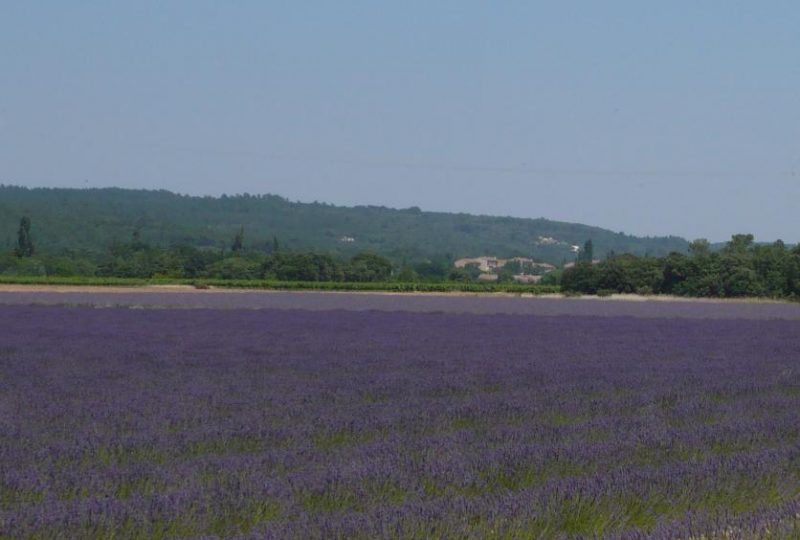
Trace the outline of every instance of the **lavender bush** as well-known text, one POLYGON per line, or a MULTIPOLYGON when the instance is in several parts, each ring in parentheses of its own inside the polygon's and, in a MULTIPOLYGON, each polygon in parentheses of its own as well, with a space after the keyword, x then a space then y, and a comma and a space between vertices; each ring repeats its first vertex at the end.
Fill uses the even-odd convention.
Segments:
POLYGON ((800 322, 789 320, 710 320, 330 311, 149 310, 0 306, 0 538, 174 538, 197 537, 288 538, 708 538, 792 537, 800 534, 800 322))

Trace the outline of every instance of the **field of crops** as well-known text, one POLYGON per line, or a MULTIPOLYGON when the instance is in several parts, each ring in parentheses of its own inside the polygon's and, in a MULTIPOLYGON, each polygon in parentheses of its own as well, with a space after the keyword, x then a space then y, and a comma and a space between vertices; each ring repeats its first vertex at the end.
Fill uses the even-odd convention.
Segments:
MULTIPOLYGON (((800 321, 787 318, 707 318, 614 316, 613 309, 626 313, 623 303, 604 302, 602 316, 498 314, 356 310, 200 309, 183 310, 0 305, 0 538, 172 538, 201 537, 286 538, 706 538, 798 537, 800 522, 800 321)), ((702 308, 739 309, 747 317, 747 304, 702 308)))
POLYGON ((736 302, 720 300, 674 300, 654 299, 639 301, 575 298, 556 298, 525 295, 497 294, 425 294, 403 293, 391 294, 360 292, 224 290, 166 289, 155 287, 69 287, 61 289, 47 286, 37 290, 27 286, 9 289, 0 287, 0 304, 32 305, 37 304, 105 307, 200 308, 227 309, 269 309, 331 311, 337 310, 358 311, 376 310, 439 313, 509 314, 530 315, 625 316, 655 318, 746 319, 773 319, 800 320, 800 302, 736 302))

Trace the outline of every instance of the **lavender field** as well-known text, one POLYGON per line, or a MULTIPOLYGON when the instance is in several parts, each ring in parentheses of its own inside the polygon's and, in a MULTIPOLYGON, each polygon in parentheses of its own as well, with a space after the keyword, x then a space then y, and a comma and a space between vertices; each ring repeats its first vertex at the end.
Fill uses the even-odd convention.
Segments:
POLYGON ((160 289, 156 287, 101 288, 75 287, 0 287, 0 305, 59 305, 105 307, 140 307, 194 309, 198 308, 221 309, 298 309, 318 311, 344 310, 351 311, 401 311, 431 313, 457 313, 534 315, 625 316, 654 318, 771 319, 787 319, 800 320, 800 302, 736 302, 720 300, 674 300, 652 299, 641 301, 588 298, 559 298, 498 294, 424 294, 404 293, 394 294, 351 292, 236 290, 160 289))
POLYGON ((0 305, 0 537, 5 538, 659 538, 783 538, 800 536, 800 321, 792 319, 649 317, 614 316, 612 307, 601 316, 351 311, 197 309, 170 310, 0 305))

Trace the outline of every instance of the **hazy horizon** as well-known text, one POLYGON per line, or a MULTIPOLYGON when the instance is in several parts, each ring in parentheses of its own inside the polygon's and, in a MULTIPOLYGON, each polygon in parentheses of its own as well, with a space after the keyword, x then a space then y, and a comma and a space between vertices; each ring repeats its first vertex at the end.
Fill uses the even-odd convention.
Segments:
POLYGON ((647 5, 631 1, 573 6, 520 3, 489 5, 475 2, 409 3, 397 6, 356 3, 285 5, 257 2, 227 4, 199 1, 106 6, 103 2, 14 4, 3 7, 0 31, 0 77, 0 183, 39 187, 114 187, 168 190, 188 194, 272 193, 295 201, 402 208, 548 219, 596 226, 637 236, 676 236, 724 241, 736 233, 751 232, 761 241, 800 242, 795 200, 800 199, 800 105, 797 100, 800 5, 783 0, 764 5, 730 3, 647 5))

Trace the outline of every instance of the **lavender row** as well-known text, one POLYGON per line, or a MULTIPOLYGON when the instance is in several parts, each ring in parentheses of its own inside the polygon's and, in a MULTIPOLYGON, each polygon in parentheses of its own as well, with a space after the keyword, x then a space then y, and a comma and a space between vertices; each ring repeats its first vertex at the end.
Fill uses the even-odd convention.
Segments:
POLYGON ((180 537, 317 538, 653 538, 791 536, 800 528, 800 323, 786 320, 703 320, 364 312, 181 310, 142 310, 4 306, 0 316, 0 537, 59 538, 176 538, 180 537))
POLYGON ((358 311, 380 310, 385 311, 536 315, 547 316, 625 316, 653 318, 800 320, 800 303, 708 300, 666 300, 653 298, 648 300, 613 300, 593 298, 558 298, 502 295, 418 294, 400 294, 299 291, 178 290, 171 292, 132 289, 125 291, 58 291, 52 290, 0 291, 0 305, 30 305, 34 304, 109 307, 208 308, 215 309, 299 309, 319 311, 341 310, 358 311))

